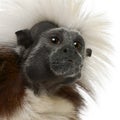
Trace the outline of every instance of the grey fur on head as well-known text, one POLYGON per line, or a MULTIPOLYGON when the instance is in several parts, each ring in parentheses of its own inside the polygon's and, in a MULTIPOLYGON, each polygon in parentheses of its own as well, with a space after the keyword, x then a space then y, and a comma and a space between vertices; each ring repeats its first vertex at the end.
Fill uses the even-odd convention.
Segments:
POLYGON ((16 32, 18 43, 20 46, 24 47, 24 51, 21 51, 23 59, 23 69, 25 74, 31 83, 33 87, 34 88, 38 90, 40 86, 50 91, 51 90, 58 88, 63 85, 72 83, 78 79, 81 75, 81 70, 82 68, 85 55, 90 56, 92 51, 90 49, 86 49, 87 53, 85 53, 85 44, 84 40, 80 34, 79 32, 59 27, 55 24, 48 21, 44 21, 35 25, 30 29, 32 30, 21 30, 16 32), (38 88, 35 88, 37 84, 38 88))

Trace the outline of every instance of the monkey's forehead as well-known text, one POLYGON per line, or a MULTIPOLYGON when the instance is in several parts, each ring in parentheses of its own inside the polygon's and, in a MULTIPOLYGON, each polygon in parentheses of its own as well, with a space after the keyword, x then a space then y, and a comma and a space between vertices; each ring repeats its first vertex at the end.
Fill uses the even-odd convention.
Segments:
POLYGON ((78 36, 82 37, 81 33, 80 32, 76 30, 63 27, 57 27, 59 28, 54 28, 47 31, 45 32, 48 33, 52 34, 53 32, 53 34, 56 33, 60 33, 64 35, 64 34, 69 35, 74 37, 78 36))

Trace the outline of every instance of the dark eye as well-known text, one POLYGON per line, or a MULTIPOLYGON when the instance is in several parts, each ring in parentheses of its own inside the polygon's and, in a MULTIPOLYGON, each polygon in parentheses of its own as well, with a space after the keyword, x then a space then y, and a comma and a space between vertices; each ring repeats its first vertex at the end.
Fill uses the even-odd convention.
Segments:
POLYGON ((55 44, 60 44, 61 42, 59 38, 60 37, 54 36, 50 38, 52 43, 55 44))
POLYGON ((80 42, 78 41, 74 41, 74 44, 75 48, 80 49, 82 47, 80 42))

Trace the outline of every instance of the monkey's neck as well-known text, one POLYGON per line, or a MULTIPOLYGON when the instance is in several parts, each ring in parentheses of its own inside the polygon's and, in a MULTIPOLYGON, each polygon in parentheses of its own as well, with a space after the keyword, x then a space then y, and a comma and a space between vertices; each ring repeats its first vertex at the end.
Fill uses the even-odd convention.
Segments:
POLYGON ((18 56, 8 49, 9 50, 5 49, 0 49, 0 116, 8 116, 8 117, 12 114, 13 114, 16 109, 20 107, 21 107, 23 98, 25 93, 24 88, 24 86, 23 79, 21 78, 19 66, 17 63, 17 60, 18 56))
POLYGON ((60 97, 64 98, 71 102, 74 106, 77 112, 83 105, 84 107, 84 101, 83 103, 84 100, 76 88, 75 84, 70 86, 65 86, 61 88, 59 88, 61 89, 57 91, 56 95, 60 97))

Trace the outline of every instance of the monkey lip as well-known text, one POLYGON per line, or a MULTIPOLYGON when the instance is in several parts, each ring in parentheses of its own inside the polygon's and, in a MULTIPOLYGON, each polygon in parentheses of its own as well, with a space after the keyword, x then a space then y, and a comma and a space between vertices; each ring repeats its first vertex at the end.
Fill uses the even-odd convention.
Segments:
POLYGON ((68 62, 73 63, 73 60, 68 60, 68 62))
POLYGON ((65 61, 58 61, 52 62, 51 66, 50 64, 50 69, 52 70, 55 75, 59 75, 62 76, 60 75, 65 76, 73 75, 77 73, 78 73, 79 69, 79 65, 75 65, 77 64, 72 60, 69 60, 65 61))
POLYGON ((60 61, 55 61, 51 63, 54 65, 60 65, 58 64, 65 65, 67 63, 74 64, 74 61, 70 59, 69 59, 65 61, 64 60, 59 62, 60 61))

